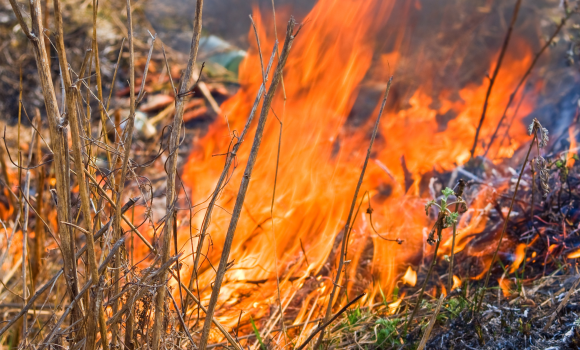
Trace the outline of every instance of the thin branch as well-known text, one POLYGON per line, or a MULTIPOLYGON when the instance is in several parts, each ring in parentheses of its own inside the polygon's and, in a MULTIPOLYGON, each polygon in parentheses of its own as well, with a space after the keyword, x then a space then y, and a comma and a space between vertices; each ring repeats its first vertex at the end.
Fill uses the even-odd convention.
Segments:
MULTIPOLYGON (((21 27, 31 42, 34 53, 48 121, 51 144, 51 148, 54 153, 54 169, 56 180, 56 191, 59 202, 57 209, 57 217, 59 221, 69 221, 70 210, 70 192, 68 168, 68 159, 65 155, 66 149, 65 136, 55 91, 53 83, 51 69, 48 65, 48 56, 46 50, 43 25, 41 20, 42 14, 40 1, 30 1, 32 25, 32 31, 28 29, 23 19, 20 8, 15 0, 10 0, 12 8, 21 25, 21 27)), ((70 228, 65 225, 59 225, 59 234, 62 242, 65 279, 71 299, 75 299, 78 293, 78 279, 76 269, 76 262, 74 258, 74 241, 70 228)), ((82 317, 82 312, 79 307, 74 307, 72 311, 73 323, 82 317)), ((62 67, 64 71, 68 67, 62 67)))
POLYGON ((291 47, 295 37, 294 32, 295 21, 292 17, 288 24, 285 42, 278 65, 268 92, 265 96, 256 132, 244 174, 242 179, 229 226, 226 234, 221 257, 212 292, 204 324, 200 338, 200 350, 206 350, 211 324, 221 287, 228 263, 229 255, 235 233, 249 184, 253 169, 261 143, 266 121, 268 116, 275 92, 283 74, 283 69, 287 60, 291 47))
POLYGON ((118 57, 111 83, 111 86, 109 90, 109 94, 106 105, 106 109, 109 110, 109 107, 113 92, 119 67, 120 67, 120 62, 122 55, 124 46, 125 38, 123 38, 121 43, 118 57))
POLYGON ((516 22, 522 0, 517 0, 511 20, 510 25, 506 33, 502 47, 493 73, 490 79, 489 85, 486 94, 481 117, 475 134, 474 141, 472 148, 470 152, 471 158, 473 158, 476 150, 480 131, 485 119, 490 95, 494 84, 498 74, 506 51, 508 46, 515 23, 516 22))
POLYGON ((353 304, 356 302, 366 294, 363 293, 355 298, 338 311, 335 315, 321 325, 316 328, 309 336, 300 346, 296 347, 296 350, 300 350, 304 349, 317 333, 324 331, 324 329, 340 316, 343 313, 353 304))
MULTIPOLYGON (((365 159, 354 194, 345 226, 343 230, 343 236, 341 245, 341 249, 338 268, 329 299, 326 312, 325 320, 328 320, 332 314, 332 309, 340 279, 345 259, 347 241, 346 237, 349 232, 357 199, 364 177, 374 142, 377 134, 381 119, 392 83, 393 77, 391 76, 388 82, 377 119, 375 123, 365 159)), ((319 348, 324 336, 322 332, 316 343, 315 348, 319 348)))
MULTIPOLYGON (((189 289, 193 289, 193 282, 197 279, 197 275, 202 253, 203 246, 211 220, 211 216, 217 200, 230 171, 230 167, 236 158, 239 149, 243 142, 252 122, 266 87, 265 83, 263 82, 255 99, 252 109, 241 134, 237 137, 237 141, 232 148, 231 152, 227 153, 227 158, 222 172, 214 190, 209 204, 206 210, 200 231, 196 249, 196 252, 189 285, 189 289)), ((268 75, 272 66, 278 44, 275 43, 265 74, 267 80, 268 75)), ((184 307, 184 309, 187 309, 188 303, 188 296, 186 296, 184 307)))
MULTIPOLYGON (((197 0, 194 22, 194 27, 188 63, 185 72, 180 81, 179 93, 175 96, 176 100, 175 112, 169 144, 169 153, 167 162, 166 209, 166 219, 164 228, 161 239, 161 263, 168 261, 170 252, 173 223, 174 217, 173 212, 175 203, 177 199, 176 188, 176 177, 180 135, 183 122, 183 117, 185 109, 186 98, 185 93, 190 90, 190 86, 192 79, 197 58, 202 28, 202 18, 203 0, 197 0)), ((155 300, 155 309, 154 322, 152 332, 152 350, 159 350, 164 319, 165 287, 160 285, 157 290, 157 294, 155 300)), ((159 283, 163 282, 166 278, 166 272, 162 271, 159 277, 159 283)))
POLYGON ((506 231, 509 220, 511 214, 522 176, 524 172, 525 168, 528 163, 528 159, 535 140, 538 134, 534 132, 534 135, 522 166, 522 168, 518 177, 507 214, 505 217, 504 223, 499 239, 498 243, 491 260, 490 265, 485 278, 484 284, 481 290, 481 294, 475 311, 476 315, 480 310, 483 299, 484 298, 485 290, 489 282, 494 263, 496 259, 504 236, 506 231))
POLYGON ((558 315, 563 308, 563 307, 567 305, 571 296, 576 290, 576 289, 580 283, 580 277, 578 277, 572 286, 571 286, 561 302, 556 309, 552 314, 550 318, 544 327, 543 330, 545 332, 550 328, 557 315, 558 315))
POLYGON ((29 309, 33 306, 36 300, 47 290, 51 288, 55 284, 57 280, 62 274, 63 270, 62 269, 57 272, 58 273, 42 287, 36 291, 36 293, 29 299, 27 304, 21 309, 19 313, 6 324, 0 331, 0 337, 25 314, 27 313, 29 309))
POLYGON ((487 156, 490 149, 497 136, 497 134, 507 114, 507 112, 519 90, 524 84, 524 83, 532 71, 535 65, 538 61, 540 57, 550 45, 551 45, 555 38, 564 26, 566 22, 576 10, 565 13, 567 14, 562 18, 560 23, 555 30, 546 43, 542 47, 536 55, 532 61, 530 65, 524 74, 516 87, 510 96, 507 104, 495 130, 490 140, 484 153, 483 157, 487 156))
POLYGON ((437 319, 437 316, 439 312, 443 302, 445 299, 445 295, 441 293, 439 300, 433 313, 429 321, 427 328, 424 333, 420 343, 417 349, 417 350, 421 350, 425 349, 427 341, 428 341, 429 337, 437 319))
MULTIPOLYGON (((84 164, 82 155, 80 131, 82 123, 77 112, 77 106, 78 90, 76 86, 72 85, 68 64, 64 42, 63 20, 60 0, 54 0, 55 24, 56 25, 58 56, 61 67, 64 67, 61 74, 64 82, 64 87, 66 95, 66 108, 68 117, 71 127, 73 154, 76 160, 75 164, 81 200, 81 208, 83 215, 83 223, 86 229, 81 229, 84 231, 87 243, 87 253, 89 270, 93 283, 97 283, 99 279, 93 236, 90 232, 86 231, 91 229, 90 201, 90 197, 84 173, 84 164)), ((87 350, 93 350, 96 336, 96 327, 93 308, 89 308, 87 314, 87 350)), ((105 320, 101 318, 100 322, 104 324, 105 320)), ((67 221, 60 220, 61 224, 67 221)), ((103 350, 107 350, 106 345, 103 350)))
MULTIPOLYGON (((212 321, 218 329, 225 337, 232 346, 237 350, 244 350, 234 339, 220 322, 214 317, 212 321)), ((192 299, 199 307, 204 313, 207 313, 207 310, 197 298, 191 291, 191 290, 181 282, 179 282, 180 286, 185 290, 188 296, 192 298, 192 299)), ((173 276, 174 278, 178 278, 173 271, 169 270, 169 271, 173 276)))

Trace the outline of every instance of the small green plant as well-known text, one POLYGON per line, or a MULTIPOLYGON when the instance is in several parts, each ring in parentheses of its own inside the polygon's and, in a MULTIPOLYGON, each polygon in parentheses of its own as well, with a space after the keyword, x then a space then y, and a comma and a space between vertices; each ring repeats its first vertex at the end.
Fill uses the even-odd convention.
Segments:
MULTIPOLYGON (((549 166, 547 167, 551 167, 551 165, 555 165, 559 172, 559 176, 562 183, 563 183, 567 182, 569 173, 569 169, 567 161, 568 160, 568 156, 566 153, 562 153, 559 158, 552 163, 547 165, 549 166)), ((576 154, 572 154, 571 158, 577 161, 580 160, 579 156, 576 154)))
MULTIPOLYGON (((386 297, 382 289, 382 287, 379 282, 379 290, 382 298, 382 302, 385 307, 388 307, 388 302, 386 297)), ((395 288, 397 291, 398 294, 398 288, 396 285, 395 288)), ((394 300, 396 300, 395 298, 394 300)))
POLYGON ((399 296, 399 289, 398 285, 395 285, 395 286, 393 290, 393 300, 398 300, 399 296))
POLYGON ((531 325, 528 321, 524 322, 520 317, 518 320, 519 322, 518 331, 526 335, 529 335, 531 330, 531 325))
POLYGON ((404 319, 397 318, 395 319, 380 319, 376 321, 377 328, 376 334, 377 338, 376 341, 376 345, 380 348, 386 348, 387 346, 391 346, 398 345, 402 344, 399 339, 399 334, 397 328, 401 323, 404 319))
POLYGON ((430 207, 435 207, 439 209, 438 217, 427 239, 427 243, 431 245, 435 244, 435 248, 433 254, 433 259, 431 263, 425 279, 423 282, 421 289, 414 308, 404 328, 404 333, 406 333, 415 315, 422 305, 423 296, 425 289, 437 260, 437 254, 440 243, 442 239, 442 230, 450 226, 455 226, 459 215, 457 211, 453 212, 449 208, 455 204, 457 210, 460 205, 464 208, 467 208, 465 201, 458 195, 456 201, 449 203, 448 202, 450 196, 456 193, 448 187, 442 191, 442 197, 439 204, 433 200, 430 201, 425 204, 425 211, 428 216, 430 207), (435 238, 435 234, 437 234, 437 238, 435 238))
POLYGON ((362 317, 362 312, 359 305, 356 308, 351 311, 347 313, 347 319, 350 326, 355 325, 362 317))
POLYGON ((440 314, 441 319, 438 316, 438 320, 448 320, 452 320, 458 317, 463 310, 468 306, 467 300, 462 297, 456 297, 451 299, 442 306, 447 313, 440 314))
POLYGON ((263 342, 263 341, 259 331, 253 319, 250 314, 250 319, 253 331, 260 345, 260 348, 263 350, 268 350, 263 342))
MULTIPOLYGON (((442 212, 444 216, 443 221, 442 219, 443 224, 442 228, 446 228, 451 226, 456 223, 459 216, 459 212, 452 212, 449 208, 456 204, 460 204, 465 205, 465 202, 460 198, 456 201, 451 203, 447 203, 449 196, 454 195, 454 191, 448 187, 441 191, 443 195, 441 199, 439 204, 433 200, 426 203, 425 208, 426 214, 427 216, 429 212, 429 208, 433 206, 438 208, 442 212)), ((428 239, 428 243, 432 244, 435 242, 434 238, 435 228, 432 230, 428 239)), ((440 237, 436 238, 440 240, 440 237)))

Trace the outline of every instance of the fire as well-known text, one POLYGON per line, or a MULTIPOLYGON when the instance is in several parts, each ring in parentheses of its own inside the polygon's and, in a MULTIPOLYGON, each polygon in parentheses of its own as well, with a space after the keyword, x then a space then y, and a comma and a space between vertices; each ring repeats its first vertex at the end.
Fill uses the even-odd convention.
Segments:
POLYGON ((413 287, 416 284, 417 280, 417 273, 413 270, 411 266, 409 266, 405 274, 402 279, 402 280, 404 283, 413 287))
POLYGON ((524 260, 527 245, 525 243, 521 243, 516 247, 515 254, 515 259, 511 266, 509 271, 510 273, 514 273, 519 267, 524 260))
POLYGON ((404 298, 405 294, 403 293, 397 300, 389 304, 388 305, 389 313, 391 314, 395 314, 404 298))
POLYGON ((566 156, 567 158, 566 162, 568 167, 571 168, 574 166, 575 162, 574 154, 575 155, 577 150, 576 131, 576 125, 572 124, 568 130, 569 134, 570 143, 569 150, 566 156))
POLYGON ((568 254, 567 257, 569 259, 576 259, 580 257, 580 249, 578 249, 568 254))
MULTIPOLYGON (((320 0, 304 21, 305 25, 296 40, 285 69, 284 82, 285 100, 281 88, 275 99, 230 255, 232 262, 220 295, 220 302, 234 302, 255 318, 264 315, 277 300, 276 281, 278 275, 283 299, 294 297, 297 286, 305 287, 306 301, 317 299, 318 305, 326 305, 337 258, 336 241, 340 238, 368 144, 368 133, 378 112, 379 100, 371 115, 357 116, 361 121, 356 128, 347 120, 360 93, 368 73, 373 71, 377 91, 383 90, 389 73, 394 72, 396 81, 398 63, 413 54, 400 46, 401 33, 392 32, 387 39, 379 29, 391 15, 395 1, 320 0), (397 43, 390 52, 375 56, 376 46, 387 40, 397 43), (272 192, 277 169, 276 192, 272 207, 272 192), (282 139, 278 139, 280 125, 274 114, 282 121, 282 139), (276 169, 279 143, 281 161, 276 169)), ((359 214, 349 237, 347 274, 347 293, 362 282, 357 276, 357 265, 370 258, 372 262, 372 275, 367 279, 379 281, 392 292, 396 278, 423 249, 423 229, 432 225, 423 210, 424 202, 419 189, 422 175, 433 170, 449 170, 466 162, 482 107, 488 82, 483 78, 457 91, 432 92, 428 84, 422 85, 409 95, 405 108, 396 107, 404 101, 389 101, 363 185, 363 190, 369 190, 373 209, 373 229, 364 213, 359 214), (452 116, 443 127, 439 121, 442 115, 452 116), (405 242, 400 245, 382 238, 395 239, 400 237, 405 242), (374 234, 374 228, 381 233, 381 238, 374 234)), ((223 168, 223 154, 227 152, 235 129, 240 134, 262 80, 259 54, 252 31, 248 41, 254 45, 240 67, 239 79, 241 87, 238 93, 222 105, 223 116, 215 121, 206 135, 196 141, 183 171, 183 180, 190 189, 194 203, 204 202, 211 194, 223 168)), ((211 240, 206 240, 202 253, 206 259, 201 266, 197 284, 204 303, 208 300, 214 275, 213 268, 218 262, 242 174, 239 169, 247 162, 253 134, 251 130, 238 153, 237 168, 222 192, 210 225, 211 240)), ((490 100, 486 122, 481 131, 482 141, 492 134, 509 96, 531 59, 530 49, 521 43, 520 56, 506 55, 490 100)), ((456 253, 464 249, 469 241, 485 227, 490 207, 485 198, 489 195, 483 192, 459 223, 456 253)), ((269 56, 274 43, 272 25, 256 11, 254 15, 264 57, 269 56)), ((516 120, 511 129, 512 139, 498 151, 507 157, 526 140, 525 127, 516 120)), ((196 238, 191 243, 189 228, 184 225, 180 230, 180 245, 188 255, 192 253, 196 238)), ((239 313, 220 310, 217 317, 226 324, 237 324, 239 313)), ((404 283, 415 286, 417 277, 415 271, 409 266, 403 278, 404 283)), ((522 118, 533 109, 532 103, 524 100, 517 115, 522 118)), ((203 204, 193 218, 193 227, 199 230, 203 216, 203 204)), ((369 294, 370 301, 377 295, 379 282, 374 284, 369 294)), ((443 250, 450 250, 449 232, 445 232, 443 250)), ((492 70, 495 57, 489 57, 487 64, 492 70)), ((184 264, 182 277, 192 273, 184 264)), ((454 288, 462 282, 454 276, 454 288)), ((301 310, 300 319, 304 318, 307 310, 301 310)))
POLYGON ((509 279, 506 279, 502 277, 503 278, 498 279, 498 282, 504 296, 505 297, 509 297, 511 294, 511 292, 514 288, 514 282, 509 279))
POLYGON ((461 287, 462 283, 462 281, 458 276, 454 275, 453 276, 453 283, 452 290, 456 289, 461 287))

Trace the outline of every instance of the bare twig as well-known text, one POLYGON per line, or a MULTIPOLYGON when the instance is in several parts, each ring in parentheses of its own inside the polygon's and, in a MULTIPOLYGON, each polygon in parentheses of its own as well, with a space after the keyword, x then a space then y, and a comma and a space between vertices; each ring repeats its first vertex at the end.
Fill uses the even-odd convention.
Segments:
POLYGON ((119 68, 124 46, 125 38, 123 38, 121 42, 119 53, 117 61, 113 75, 111 83, 111 86, 109 90, 109 95, 106 104, 106 109, 109 110, 110 103, 112 96, 115 84, 117 73, 119 68))
POLYGON ((552 314, 550 318, 544 327, 543 330, 545 332, 550 328, 553 322, 562 309, 567 305, 571 296, 576 290, 576 289, 580 283, 580 277, 578 277, 574 283, 569 289, 565 296, 556 309, 552 314))
MULTIPOLYGON (((76 169, 79 192, 81 199, 81 205, 84 226, 87 230, 91 229, 90 201, 89 194, 84 173, 84 164, 82 154, 80 133, 82 123, 77 112, 77 87, 73 85, 68 67, 69 66, 65 49, 62 13, 60 0, 54 0, 55 23, 56 27, 58 55, 62 73, 66 95, 66 108, 71 128, 72 143, 76 169)), ((89 269, 92 281, 97 284, 99 278, 97 268, 97 264, 93 236, 90 232, 85 234, 87 245, 87 253, 89 269)), ((89 307, 87 315, 87 350, 93 350, 95 342, 96 330, 94 312, 96 311, 89 307)), ((100 322, 104 324, 105 320, 100 318, 100 322)), ((108 349, 105 344, 104 350, 108 349)))
POLYGON ((428 325, 424 333, 420 343, 417 349, 418 350, 422 350, 424 349, 429 338, 431 332, 436 321, 436 319, 442 304, 445 299, 445 295, 441 293, 441 295, 438 302, 436 307, 431 317, 428 325))
MULTIPOLYGON (((219 321, 215 317, 211 320, 218 329, 225 337, 232 346, 237 350, 244 350, 235 340, 231 335, 219 321)), ((201 303, 197 298, 191 291, 191 290, 181 282, 179 282, 180 286, 185 290, 187 294, 199 307, 204 313, 207 313, 207 310, 201 303)), ((177 277, 173 271, 169 270, 172 275, 176 278, 177 277)))
MULTIPOLYGON (((25 22, 18 4, 15 0, 9 1, 22 29, 32 44, 43 94, 49 127, 51 147, 54 153, 54 169, 56 180, 56 191, 59 202, 57 209, 57 216, 59 221, 69 221, 70 209, 70 196, 69 181, 67 169, 68 160, 66 156, 62 121, 59 110, 51 74, 51 69, 48 65, 48 61, 44 36, 44 30, 41 18, 42 14, 40 1, 30 1, 30 11, 32 22, 32 30, 30 30, 25 22)), ((62 242, 65 278, 71 299, 75 299, 78 293, 78 280, 76 270, 76 262, 74 258, 74 242, 71 231, 67 225, 59 225, 59 234, 62 242)), ((82 317, 82 311, 73 303, 72 316, 74 322, 82 317)))
MULTIPOLYGON (((100 65, 99 50, 97 38, 97 15, 99 2, 97 0, 93 0, 93 14, 92 12, 93 17, 92 46, 94 61, 95 70, 96 76, 97 92, 97 96, 99 103, 99 111, 101 123, 102 133, 103 138, 106 145, 110 144, 108 137, 107 129, 106 124, 107 126, 105 115, 107 112, 104 107, 103 91, 101 70, 100 65)), ((108 162, 110 167, 114 166, 114 163, 112 162, 111 153, 106 149, 106 154, 108 162)))
POLYGON ((278 119, 274 113, 280 125, 280 129, 277 152, 276 165, 274 182, 271 205, 271 209, 270 214, 271 214, 272 234, 273 239, 274 243, 274 255, 276 274, 276 282, 278 298, 278 304, 280 312, 280 326, 283 331, 285 337, 287 336, 285 327, 284 312, 282 305, 281 295, 280 290, 280 283, 277 252, 277 242, 274 221, 274 208, 279 164, 282 138, 283 125, 282 121, 278 119))
POLYGON ((353 304, 356 302, 366 294, 363 293, 355 298, 338 311, 336 314, 326 321, 321 325, 318 326, 300 346, 296 347, 296 350, 300 350, 304 349, 317 333, 324 331, 324 329, 340 316, 343 313, 353 304))
POLYGON ((291 47, 295 37, 294 32, 295 21, 292 17, 288 23, 285 42, 272 82, 264 100, 255 136, 236 200, 232 216, 225 239, 218 269, 214 283, 210 300, 200 339, 200 349, 205 350, 207 345, 212 320, 221 287, 228 263, 229 255, 234 235, 241 212, 250 180, 253 168, 257 158, 257 154, 261 144, 263 133, 274 95, 283 73, 283 69, 287 60, 291 47))
MULTIPOLYGON (((275 41, 277 42, 278 40, 277 31, 276 14, 274 0, 271 1, 272 5, 273 19, 274 25, 274 29, 275 41)), ((282 76, 281 81, 282 88, 284 99, 285 101, 286 99, 286 95, 284 81, 283 77, 282 76)), ((278 51, 278 49, 276 49, 276 55, 277 53, 278 62, 280 59, 280 55, 278 51)))
MULTIPOLYGON (((203 246, 211 220, 211 216, 217 200, 223 188, 224 183, 229 173, 232 164, 236 158, 238 151, 244 140, 246 134, 249 129, 254 117, 263 94, 266 90, 266 86, 263 82, 259 90, 247 121, 242 132, 238 138, 238 142, 235 143, 228 155, 223 169, 206 210, 200 231, 196 249, 193 267, 189 285, 189 289, 193 289, 193 283, 197 278, 197 272, 199 267, 199 263, 203 246)), ((277 43, 275 43, 268 66, 265 73, 266 80, 274 60, 274 56, 276 51, 277 43)), ((188 305, 188 296, 186 296, 184 307, 185 310, 188 305)))
POLYGON ((36 293, 29 299, 27 303, 14 318, 11 319, 0 331, 0 337, 25 314, 27 313, 29 309, 33 306, 38 297, 53 286, 56 282, 58 278, 62 275, 63 271, 62 269, 42 287, 36 291, 36 293))
MULTIPOLYGON (((120 178, 117 187, 117 191, 115 201, 116 208, 113 223, 113 241, 116 242, 121 239, 122 233, 121 224, 122 216, 120 203, 128 170, 128 166, 132 143, 136 108, 135 83, 135 66, 134 39, 132 17, 131 0, 126 0, 126 7, 128 31, 129 59, 129 64, 130 110, 129 116, 123 134, 124 137, 118 146, 120 152, 120 148, 124 148, 120 178)), ((114 294, 118 294, 120 290, 120 276, 121 256, 118 252, 115 258, 113 275, 114 285, 114 294)), ((118 340, 118 329, 116 324, 111 326, 112 340, 112 346, 115 347, 118 340)), ((113 313, 116 313, 119 308, 117 300, 112 307, 113 313)), ((117 161, 117 156, 111 165, 115 165, 117 161)), ((146 76, 143 76, 143 84, 145 81, 146 76)), ((102 102, 102 95, 98 97, 102 102)), ((151 51, 154 48, 152 44, 151 51)), ((139 96, 141 97, 142 90, 139 96)))
POLYGON ((506 51, 508 46, 515 23, 517 19, 520 7, 522 0, 516 0, 514 11, 511 20, 510 25, 506 33, 502 47, 499 55, 498 60, 495 66, 494 71, 490 79, 489 85, 486 94, 481 117, 475 134, 474 141, 472 148, 470 152, 472 158, 473 158, 476 150, 480 131, 485 119, 486 114, 489 100, 493 86, 498 74, 506 51))
POLYGON ((44 349, 48 345, 50 345, 50 343, 63 322, 71 311, 75 305, 88 290, 93 281, 89 280, 75 298, 69 305, 54 326, 52 330, 45 338, 38 349, 40 350, 44 349))
MULTIPOLYGON (((360 191, 372 149, 376 136, 380 122, 386 103, 392 82, 393 78, 392 75, 388 82, 377 119, 376 120, 368 148, 367 153, 355 191, 350 208, 349 213, 343 232, 343 236, 341 245, 341 249, 338 268, 329 299, 326 312, 325 320, 328 320, 332 314, 332 308, 340 280, 343 267, 346 255, 346 246, 348 241, 346 237, 350 229, 351 223, 359 191, 360 191)), ((324 336, 322 332, 314 348, 319 348, 324 336)))
POLYGON ((196 348, 195 343, 188 328, 185 324, 185 322, 183 319, 182 314, 183 313, 179 312, 179 308, 175 300, 170 292, 168 293, 167 293, 171 299, 176 311, 177 311, 178 319, 181 324, 193 347, 194 348, 196 348))
POLYGON ((421 307, 421 303, 427 284, 428 283, 434 267, 436 263, 438 250, 442 237, 442 231, 444 223, 443 221, 445 217, 444 211, 441 211, 435 225, 437 232, 437 238, 432 261, 426 276, 424 280, 416 302, 413 310, 406 323, 404 328, 404 332, 406 333, 414 318, 416 314, 421 307))
MULTIPOLYGON (((448 291, 450 294, 453 286, 453 272, 454 260, 456 237, 457 225, 457 221, 453 222, 452 235, 452 243, 450 256, 450 260, 448 276, 448 291)), ((459 198, 463 197, 463 193, 465 188, 465 180, 460 179, 457 186, 458 187, 455 191, 455 196, 459 198)), ((455 213, 458 212, 461 205, 462 204, 458 203, 455 208, 455 213)))
MULTIPOLYGON (((34 239, 35 243, 32 253, 32 264, 31 268, 32 276, 32 280, 36 282, 42 263, 43 249, 45 242, 45 231, 43 225, 35 224, 35 235, 34 239)), ((37 182, 36 187, 36 209, 32 206, 29 207, 36 213, 39 218, 43 208, 43 203, 42 196, 43 198, 46 177, 46 173, 44 167, 39 167, 36 173, 37 182)), ((36 153, 35 151, 36 162, 40 163, 42 156, 42 149, 40 143, 40 132, 42 125, 42 121, 40 117, 40 111, 38 111, 39 115, 37 128, 36 153)), ((9 195, 8 198, 13 199, 9 195)))
POLYGON ((555 38, 564 26, 572 14, 576 13, 577 10, 566 12, 566 13, 553 33, 547 41, 538 52, 535 56, 530 65, 524 74, 516 87, 510 96, 507 104, 495 130, 488 144, 483 156, 485 157, 488 153, 506 116, 507 112, 520 88, 524 85, 524 83, 532 71, 535 65, 538 61, 540 57, 550 45, 551 45, 555 38))
MULTIPOLYGON (((105 190, 101 187, 99 185, 95 178, 93 177, 87 169, 84 169, 85 174, 89 179, 95 186, 97 190, 101 195, 101 197, 105 199, 111 206, 113 210, 117 211, 117 206, 113 200, 109 196, 105 190)), ((156 250, 147 240, 133 224, 130 219, 124 215, 120 215, 122 219, 150 250, 154 253, 156 253, 156 250)))
MULTIPOLYGON (((197 58, 202 27, 202 18, 203 0, 197 0, 193 34, 188 63, 184 74, 181 79, 179 89, 179 93, 175 96, 176 100, 175 114, 172 126, 172 130, 169 143, 169 153, 166 167, 167 175, 166 198, 166 217, 165 224, 161 238, 162 242, 161 249, 161 262, 162 264, 168 260, 170 251, 174 216, 173 214, 175 203, 177 199, 176 188, 176 178, 179 142, 186 100, 185 93, 190 90, 190 86, 194 73, 194 69, 197 58)), ((152 331, 152 350, 159 350, 163 324, 164 314, 165 290, 165 286, 160 286, 157 290, 155 302, 155 310, 154 323, 152 331)), ((159 281, 164 281, 166 278, 166 272, 161 272, 159 281)))
POLYGON ((512 197, 507 215, 505 217, 504 223, 499 239, 497 246, 495 250, 488 270, 486 276, 483 286, 481 290, 475 313, 478 313, 481 307, 483 299, 485 294, 485 290, 489 282, 494 263, 497 257, 503 238, 505 234, 511 213, 515 202, 515 198, 517 194, 522 176, 524 172, 525 168, 528 163, 528 159, 535 140, 537 136, 536 131, 532 134, 534 135, 522 166, 522 168, 518 177, 512 197))

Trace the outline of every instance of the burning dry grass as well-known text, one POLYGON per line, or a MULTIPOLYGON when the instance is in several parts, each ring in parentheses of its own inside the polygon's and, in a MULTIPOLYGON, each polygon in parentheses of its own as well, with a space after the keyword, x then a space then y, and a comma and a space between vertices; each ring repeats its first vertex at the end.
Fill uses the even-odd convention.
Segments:
POLYGON ((41 0, 32 1, 29 19, 15 0, 10 1, 15 15, 34 52, 46 113, 35 112, 31 130, 20 123, 28 116, 20 93, 18 124, 6 135, 0 156, 2 171, 0 258, 0 301, 4 314, 0 329, 0 343, 13 347, 89 349, 193 348, 390 348, 403 346, 424 348, 523 347, 530 346, 575 346, 580 340, 575 320, 561 312, 575 310, 578 279, 565 280, 578 256, 578 209, 580 177, 575 166, 577 114, 568 130, 550 141, 551 153, 539 153, 548 142, 545 129, 534 119, 529 137, 522 119, 536 109, 537 89, 521 89, 540 58, 577 9, 564 1, 560 22, 536 53, 524 39, 512 38, 517 52, 507 50, 521 2, 517 1, 502 49, 480 64, 494 72, 490 82, 480 76, 457 88, 434 93, 428 84, 395 83, 389 99, 390 72, 405 67, 403 34, 383 38, 385 18, 393 18, 402 5, 395 1, 320 1, 300 26, 290 19, 282 42, 275 24, 257 13, 252 17, 251 48, 239 71, 240 90, 219 107, 197 62, 204 1, 198 0, 190 56, 182 75, 172 69, 163 46, 156 63, 157 37, 151 34, 148 47, 136 51, 130 0, 127 7, 127 55, 121 52, 111 79, 125 74, 130 86, 115 93, 107 89, 100 66, 96 1, 93 6, 90 50, 75 59, 66 54, 61 1, 53 1, 54 32, 45 33, 41 0), (184 123, 200 120, 210 109, 221 117, 185 146, 184 123), (53 41, 62 78, 56 80, 50 64, 47 40, 53 41), (541 294, 560 280, 562 289, 549 298, 541 294), (109 104, 115 95, 124 99, 113 112, 109 104), (391 49, 375 53, 384 40, 391 49), (568 332, 548 337, 548 329, 568 332), (362 109, 369 115, 352 115, 362 109))

